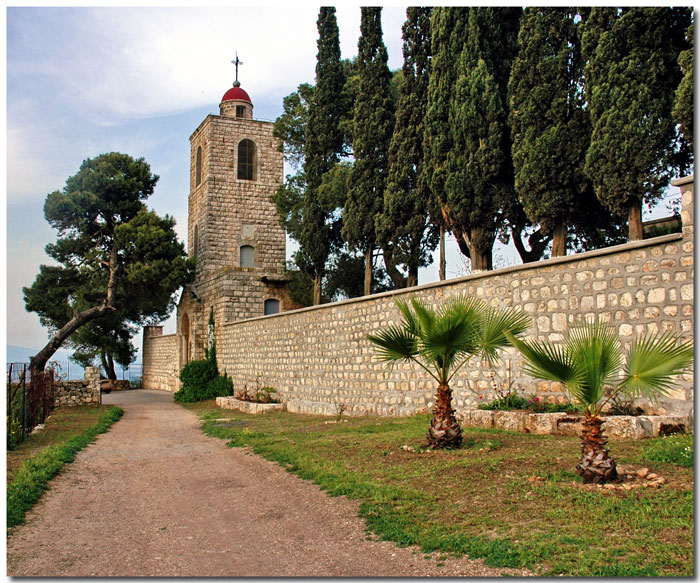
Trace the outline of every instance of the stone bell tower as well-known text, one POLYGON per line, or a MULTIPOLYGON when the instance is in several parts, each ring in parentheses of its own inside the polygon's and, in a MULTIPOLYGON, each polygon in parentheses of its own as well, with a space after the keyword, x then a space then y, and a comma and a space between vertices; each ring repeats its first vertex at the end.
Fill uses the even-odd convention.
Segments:
POLYGON ((238 81, 237 69, 240 62, 236 56, 236 80, 220 101, 220 115, 208 115, 191 136, 190 181, 188 230, 188 255, 197 259, 196 281, 184 290, 178 309, 179 366, 194 358, 201 358, 205 347, 210 308, 214 310, 216 328, 226 323, 275 313, 290 307, 285 291, 285 234, 271 198, 283 180, 283 155, 273 134, 273 122, 254 120, 252 100, 238 81))

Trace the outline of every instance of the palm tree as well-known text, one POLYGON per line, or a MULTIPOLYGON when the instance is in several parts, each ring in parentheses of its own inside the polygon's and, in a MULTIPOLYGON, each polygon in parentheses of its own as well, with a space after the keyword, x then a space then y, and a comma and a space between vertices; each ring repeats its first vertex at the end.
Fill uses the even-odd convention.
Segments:
POLYGON ((600 483, 618 479, 616 465, 606 449, 607 440, 602 428, 605 419, 601 417, 601 411, 608 401, 621 392, 633 398, 643 397, 653 400, 666 395, 674 383, 673 377, 693 364, 693 340, 683 341, 675 335, 668 333, 661 335, 646 335, 636 340, 625 354, 614 328, 597 320, 578 324, 570 330, 563 344, 555 345, 548 342, 529 343, 505 334, 526 359, 525 372, 536 378, 561 382, 571 397, 585 408, 582 426, 582 458, 576 470, 586 483, 600 483))
POLYGON ((415 297, 410 299, 413 310, 405 300, 397 299, 396 304, 402 316, 401 325, 393 325, 375 335, 367 335, 368 340, 377 345, 381 360, 390 362, 407 361, 416 363, 437 381, 438 385, 433 415, 425 447, 436 448, 458 447, 462 441, 461 429, 452 406, 452 391, 449 384, 459 370, 474 356, 479 356, 490 365, 498 362, 500 349, 511 344, 504 335, 507 330, 514 336, 523 333, 529 326, 529 319, 525 314, 511 309, 499 310, 492 309, 483 302, 463 295, 445 302, 434 310, 428 307, 415 297))

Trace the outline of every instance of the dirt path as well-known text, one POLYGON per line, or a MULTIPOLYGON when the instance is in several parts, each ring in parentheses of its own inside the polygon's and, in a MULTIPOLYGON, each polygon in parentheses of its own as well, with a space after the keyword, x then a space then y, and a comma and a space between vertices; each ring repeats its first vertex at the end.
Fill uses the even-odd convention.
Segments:
POLYGON ((397 548, 393 543, 366 540, 364 524, 357 516, 357 504, 343 498, 329 498, 316 486, 284 471, 281 467, 238 448, 227 448, 223 441, 203 435, 197 416, 172 402, 124 403, 125 415, 114 427, 77 456, 76 461, 52 481, 50 489, 8 540, 8 576, 121 576, 192 576, 266 576, 341 577, 380 576, 496 576, 503 572, 466 559, 448 559, 439 567, 435 558, 426 560, 418 549, 397 548))

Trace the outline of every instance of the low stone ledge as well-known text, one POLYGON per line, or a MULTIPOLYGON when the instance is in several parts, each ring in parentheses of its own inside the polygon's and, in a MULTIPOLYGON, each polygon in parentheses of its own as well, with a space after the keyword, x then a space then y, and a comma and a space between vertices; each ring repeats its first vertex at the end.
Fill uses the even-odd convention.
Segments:
MULTIPOLYGON (((533 413, 526 411, 496 411, 475 409, 459 411, 458 417, 463 426, 481 428, 494 428, 540 434, 580 436, 583 416, 564 413, 533 413)), ((603 427, 608 437, 632 439, 639 439, 662 436, 681 431, 692 432, 693 424, 691 416, 675 415, 643 415, 639 416, 607 416, 603 427)))
POLYGON ((126 380, 101 380, 100 383, 102 392, 108 393, 113 390, 118 391, 130 390, 130 381, 126 380))
POLYGON ((237 410, 251 414, 262 414, 274 411, 285 411, 285 403, 258 403, 247 401, 242 401, 234 397, 216 397, 216 405, 225 409, 237 410))

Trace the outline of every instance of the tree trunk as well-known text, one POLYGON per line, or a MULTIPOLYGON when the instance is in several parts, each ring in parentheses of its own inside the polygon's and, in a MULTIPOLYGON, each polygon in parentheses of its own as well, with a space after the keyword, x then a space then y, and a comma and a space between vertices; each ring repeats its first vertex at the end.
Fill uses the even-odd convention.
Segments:
POLYGON ((582 454, 581 461, 577 467, 577 473, 583 477, 585 483, 604 483, 618 479, 615 460, 610 457, 606 447, 607 439, 602 428, 604 421, 601 417, 586 413, 583 420, 581 437, 582 445, 582 454))
POLYGON ((101 356, 102 364, 106 375, 109 380, 117 380, 117 376, 115 370, 113 356, 110 354, 102 351, 101 356))
POLYGON ((62 327, 36 355, 30 358, 30 374, 32 379, 43 380, 44 369, 47 362, 73 332, 86 323, 103 315, 115 309, 117 280, 117 276, 119 268, 118 261, 118 249, 114 244, 110 253, 109 268, 109 278, 106 299, 102 305, 93 307, 81 312, 75 312, 73 318, 62 327))
POLYGON ((455 416, 455 412, 452 406, 452 391, 447 384, 440 384, 437 391, 436 402, 433 411, 433 416, 428 433, 426 447, 433 449, 446 448, 455 448, 460 446, 462 442, 462 435, 461 428, 455 416))
POLYGON ((407 278, 403 276, 396 266, 396 264, 393 259, 393 251, 388 245, 382 248, 382 251, 385 268, 393 283, 395 288, 399 289, 407 287, 407 278))
POLYGON ((566 256, 566 246, 567 228, 566 223, 562 220, 558 220, 553 229, 552 248, 552 257, 561 257, 566 256))
POLYGON ((639 200, 634 200, 630 205, 628 215, 629 241, 643 240, 642 213, 642 202, 639 200))
POLYGON ((406 287, 413 287, 418 285, 418 266, 409 266, 409 268, 406 280, 406 287))
POLYGON ((471 253, 472 273, 491 270, 492 268, 492 255, 493 237, 488 234, 484 229, 479 228, 475 228, 470 230, 469 236, 471 253))
POLYGON ((323 274, 315 273, 314 277, 313 288, 313 305, 321 305, 321 300, 322 284, 323 274))
POLYGON ((371 245, 365 252, 365 267, 364 288, 363 295, 370 295, 372 286, 372 267, 373 249, 371 245))
POLYGON ((445 245, 445 228, 441 224, 440 228, 439 251, 439 280, 443 282, 446 278, 446 268, 445 245))
POLYGON ((512 238, 514 245, 520 256, 523 263, 535 262, 540 260, 549 241, 550 237, 542 234, 540 229, 529 235, 528 242, 530 248, 529 252, 525 247, 521 238, 522 233, 524 229, 522 226, 514 226, 512 229, 512 238))

